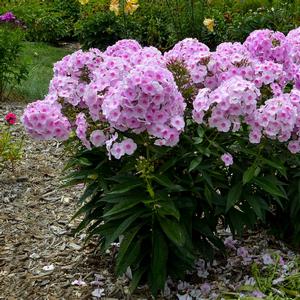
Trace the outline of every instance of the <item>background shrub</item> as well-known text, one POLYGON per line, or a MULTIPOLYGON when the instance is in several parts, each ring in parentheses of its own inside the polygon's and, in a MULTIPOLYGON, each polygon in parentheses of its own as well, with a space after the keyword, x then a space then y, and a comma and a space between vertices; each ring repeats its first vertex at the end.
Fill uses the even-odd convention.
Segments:
POLYGON ((109 7, 110 1, 106 0, 98 1, 95 0, 82 7, 80 17, 78 21, 75 25, 75 35, 83 46, 85 48, 96 47, 103 49, 120 39, 127 38, 135 39, 144 45, 155 45, 160 48, 166 48, 172 44, 176 40, 170 20, 170 16, 164 1, 153 0, 140 2, 140 8, 131 15, 124 14, 121 9, 120 15, 116 16, 113 12, 109 11, 109 7))
POLYGON ((286 33, 299 25, 300 15, 300 0, 294 0, 285 2, 276 0, 253 1, 249 0, 241 1, 207 0, 140 0, 138 9, 131 15, 122 13, 122 0, 119 17, 109 10, 110 0, 90 0, 88 4, 82 6, 78 0, 27 0, 15 0, 10 2, 5 1, 0 9, 0 13, 7 9, 13 11, 18 17, 26 22, 28 28, 27 39, 31 41, 42 41, 54 43, 63 40, 79 40, 84 48, 95 47, 103 49, 120 39, 127 38, 137 39, 142 45, 152 45, 164 50, 169 48, 178 41, 188 37, 194 37, 206 43, 213 49, 220 43, 226 41, 243 41, 254 29, 268 28, 286 33), (215 23, 214 31, 210 32, 203 24, 204 18, 212 18, 215 23))
POLYGON ((74 23, 78 17, 80 5, 77 0, 63 1, 55 0, 42 1, 38 0, 30 0, 28 1, 18 0, 6 4, 1 10, 10 10, 27 25, 26 39, 30 41, 40 41, 52 43, 56 43, 61 40, 68 40, 73 38, 74 32, 74 23))
POLYGON ((23 150, 23 137, 19 139, 15 137, 15 133, 13 133, 13 126, 17 120, 16 115, 12 113, 8 113, 1 121, 5 121, 5 124, 0 123, 0 170, 9 167, 14 173, 15 171, 16 163, 22 158, 23 150))
POLYGON ((79 21, 75 25, 75 35, 85 49, 96 47, 102 49, 122 38, 121 28, 119 24, 118 18, 113 13, 109 11, 109 6, 107 1, 94 1, 90 3, 82 8, 79 21))
POLYGON ((292 29, 299 26, 300 17, 299 2, 298 0, 285 2, 273 0, 265 1, 249 1, 213 1, 206 8, 205 14, 215 20, 216 24, 214 32, 210 33, 206 30, 202 30, 202 34, 197 38, 201 39, 213 48, 220 43, 227 41, 236 41, 243 42, 252 31, 259 29, 267 28, 275 31, 279 31, 286 33, 292 29))
POLYGON ((22 42, 24 35, 24 33, 22 29, 12 27, 10 24, 0 24, 0 101, 9 98, 9 94, 11 90, 23 80, 27 77, 27 69, 25 64, 21 62, 20 57, 22 53, 22 42))
POLYGON ((286 33, 299 25, 300 15, 299 0, 286 2, 269 0, 261 1, 233 1, 214 0, 210 1, 198 0, 161 0, 139 1, 140 7, 131 15, 122 14, 115 16, 109 9, 110 0, 92 1, 82 7, 80 17, 76 25, 76 36, 85 48, 92 47, 104 48, 122 38, 130 38, 138 40, 142 45, 153 45, 161 49, 167 49, 178 41, 188 37, 194 37, 204 42, 213 49, 223 41, 243 41, 254 29, 268 28, 286 33), (210 32, 203 24, 204 18, 212 18, 215 23, 214 31, 210 32))

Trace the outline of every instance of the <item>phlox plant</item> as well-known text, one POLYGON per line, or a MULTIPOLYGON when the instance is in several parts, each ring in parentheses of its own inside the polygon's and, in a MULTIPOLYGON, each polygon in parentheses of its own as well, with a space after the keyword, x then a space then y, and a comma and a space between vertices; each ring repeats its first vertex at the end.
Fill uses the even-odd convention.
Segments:
POLYGON ((21 43, 24 36, 23 25, 11 12, 8 12, 0 16, 0 101, 4 99, 9 97, 9 91, 17 84, 18 84, 27 77, 28 72, 26 66, 19 60, 22 49, 22 45, 21 43))
MULTIPOLYGON (((204 44, 195 39, 188 38, 175 45, 173 49, 163 54, 154 47, 143 47, 133 40, 121 40, 103 52, 93 48, 86 52, 79 50, 56 63, 47 98, 32 103, 25 109, 22 120, 26 130, 35 140, 57 139, 65 142, 73 152, 67 168, 70 172, 66 179, 68 185, 85 184, 85 190, 80 199, 80 209, 75 215, 84 217, 76 231, 87 230, 88 238, 97 237, 102 250, 108 249, 112 243, 120 241, 120 248, 116 258, 116 274, 121 275, 130 267, 133 273, 131 291, 140 283, 148 283, 154 296, 163 286, 168 275, 174 278, 183 277, 186 270, 191 269, 197 255, 211 261, 215 252, 224 248, 216 230, 221 226, 229 226, 233 234, 241 234, 245 228, 251 228, 259 223, 270 224, 288 214, 294 221, 300 208, 295 196, 295 187, 290 189, 298 178, 297 168, 300 149, 300 110, 299 39, 300 29, 294 29, 287 35, 269 30, 253 31, 244 43, 222 43, 213 52, 204 44)), ((299 223, 284 222, 297 235, 299 223)))
POLYGON ((23 138, 19 139, 16 139, 13 134, 13 128, 17 120, 15 113, 8 113, 3 120, 4 124, 0 126, 0 168, 10 168, 15 173, 16 162, 22 158, 23 150, 23 138))

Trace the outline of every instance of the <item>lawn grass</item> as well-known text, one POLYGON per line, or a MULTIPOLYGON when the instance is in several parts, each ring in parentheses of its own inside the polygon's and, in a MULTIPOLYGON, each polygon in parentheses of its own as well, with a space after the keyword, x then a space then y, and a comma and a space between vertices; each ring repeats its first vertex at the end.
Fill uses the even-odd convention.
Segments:
POLYGON ((29 75, 26 81, 21 82, 20 86, 16 87, 13 93, 15 98, 19 98, 16 100, 21 100, 26 102, 30 102, 34 100, 43 99, 47 93, 50 80, 53 76, 53 64, 62 58, 73 51, 63 48, 54 47, 44 43, 32 42, 24 42, 23 54, 22 55, 22 60, 28 64, 29 75))

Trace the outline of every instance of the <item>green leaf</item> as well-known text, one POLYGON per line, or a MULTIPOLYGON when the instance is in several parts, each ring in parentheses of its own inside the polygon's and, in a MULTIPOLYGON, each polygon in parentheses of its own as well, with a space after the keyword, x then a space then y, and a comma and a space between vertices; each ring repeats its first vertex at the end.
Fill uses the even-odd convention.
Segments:
POLYGON ((73 234, 79 233, 80 232, 85 228, 89 225, 88 224, 93 220, 86 218, 82 220, 77 227, 73 230, 73 234))
POLYGON ((116 272, 119 276, 123 274, 126 270, 126 258, 128 254, 128 250, 132 245, 132 243, 135 237, 141 228, 142 228, 143 224, 139 224, 139 225, 133 228, 132 228, 125 233, 122 241, 120 247, 117 257, 116 266, 116 272))
POLYGON ((242 192, 242 186, 241 182, 239 182, 236 184, 230 189, 227 197, 226 208, 225 212, 227 213, 231 207, 233 207, 240 199, 242 192))
POLYGON ((243 183, 244 185, 249 182, 255 177, 256 165, 253 165, 251 166, 244 172, 243 177, 243 183))
POLYGON ((133 271, 133 276, 131 281, 129 287, 130 292, 133 293, 137 287, 143 275, 147 270, 148 269, 144 266, 139 266, 139 268, 137 270, 133 271))
POLYGON ((87 198, 91 196, 96 192, 98 191, 98 182, 93 182, 93 183, 88 185, 85 190, 81 197, 80 198, 78 202, 80 203, 84 202, 87 198))
POLYGON ((188 171, 189 172, 190 172, 198 167, 202 161, 202 157, 199 157, 195 158, 195 159, 191 161, 188 171))
POLYGON ((273 177, 265 177, 255 178, 255 183, 268 193, 269 193, 274 196, 283 197, 281 198, 286 198, 286 194, 279 188, 277 178, 272 176, 273 177))
POLYGON ((157 294, 158 290, 163 288, 167 277, 167 270, 168 250, 168 246, 164 236, 161 231, 158 229, 154 230, 153 234, 152 257, 151 261, 150 280, 151 291, 153 295, 157 294))
POLYGON ((214 189, 212 181, 210 175, 208 175, 208 173, 204 171, 202 171, 202 175, 204 179, 212 189, 214 189))
POLYGON ((204 236, 218 248, 224 250, 224 245, 222 241, 217 237, 208 225, 206 221, 207 220, 202 220, 198 218, 194 218, 193 221, 193 228, 194 230, 199 232, 200 233, 204 236))
POLYGON ((207 184, 205 184, 204 189, 204 193, 205 199, 210 206, 212 205, 213 196, 212 195, 212 191, 210 189, 207 184))
POLYGON ((141 239, 137 239, 135 243, 131 243, 129 247, 128 246, 128 251, 126 252, 126 256, 119 262, 118 269, 118 274, 121 274, 121 271, 125 272, 129 266, 133 266, 135 262, 136 262, 139 260, 142 253, 141 244, 142 246, 142 241, 141 239))
POLYGON ((200 253, 201 257, 202 257, 207 261, 213 262, 213 261, 215 254, 214 249, 212 244, 210 243, 205 239, 199 239, 196 243, 198 252, 200 253))
POLYGON ((287 176, 286 173, 286 169, 283 164, 279 161, 273 161, 263 158, 262 161, 266 164, 276 169, 285 177, 287 176))
POLYGON ((162 186, 169 187, 173 185, 172 181, 165 175, 155 175, 157 176, 153 176, 153 179, 158 183, 162 185, 162 186))
POLYGON ((113 215, 123 212, 141 203, 145 200, 145 198, 140 196, 141 195, 138 195, 134 197, 132 196, 125 199, 124 199, 114 206, 112 209, 105 213, 103 217, 106 218, 113 215))
POLYGON ((117 194, 106 194, 103 196, 102 196, 100 201, 102 202, 114 204, 120 203, 130 198, 133 199, 137 198, 140 199, 145 199, 147 198, 146 194, 143 198, 140 192, 138 195, 136 192, 129 192, 131 193, 117 194))
POLYGON ((208 157, 210 157, 211 153, 210 149, 206 146, 195 145, 195 146, 197 150, 198 151, 202 154, 208 157))
POLYGON ((176 155, 175 157, 172 158, 163 164, 159 170, 160 175, 161 174, 168 170, 168 169, 172 167, 176 164, 179 159, 176 155))
POLYGON ((205 131, 203 127, 202 126, 198 126, 197 129, 197 133, 199 137, 203 137, 205 133, 205 131))
POLYGON ((118 194, 122 194, 134 189, 144 184, 141 182, 137 182, 137 183, 130 185, 127 183, 122 183, 114 186, 110 193, 106 193, 111 195, 118 194))
POLYGON ((180 216, 180 214, 174 203, 170 197, 168 200, 169 201, 160 201, 158 202, 159 207, 157 211, 158 211, 158 214, 162 216, 162 217, 167 215, 175 217, 179 222, 180 216))
POLYGON ((195 137, 193 138, 194 144, 194 145, 198 145, 202 143, 203 141, 203 137, 195 137))
POLYGON ((92 161, 91 163, 87 158, 83 157, 79 157, 81 158, 77 159, 77 162, 81 165, 86 166, 90 166, 92 165, 92 161))
POLYGON ((236 233, 235 232, 239 235, 241 235, 244 229, 245 221, 245 214, 235 209, 231 209, 228 214, 229 220, 229 225, 232 233, 236 233))
POLYGON ((184 231, 179 222, 174 220, 174 221, 168 218, 158 216, 158 219, 161 227, 168 238, 179 247, 184 245, 185 241, 185 235, 184 231))
POLYGON ((254 173, 255 177, 259 175, 261 170, 260 166, 259 168, 258 166, 255 170, 255 175, 254 173))
POLYGON ((140 211, 139 211, 135 214, 125 219, 115 230, 112 235, 106 236, 106 240, 104 248, 105 250, 109 248, 111 244, 112 243, 130 227, 134 221, 135 221, 142 215, 144 211, 142 210, 140 211))
POLYGON ((179 185, 175 185, 166 175, 155 175, 157 176, 153 176, 153 180, 160 184, 161 185, 166 187, 171 191, 184 191, 184 188, 179 185))
POLYGON ((248 202, 253 209, 255 213, 259 219, 264 220, 265 215, 265 211, 268 210, 268 206, 266 202, 260 197, 254 195, 250 195, 246 197, 247 202, 248 202))
POLYGON ((101 205, 98 200, 99 199, 93 198, 92 200, 86 203, 73 215, 71 220, 73 220, 80 215, 81 215, 90 211, 94 208, 99 206, 100 207, 101 205))

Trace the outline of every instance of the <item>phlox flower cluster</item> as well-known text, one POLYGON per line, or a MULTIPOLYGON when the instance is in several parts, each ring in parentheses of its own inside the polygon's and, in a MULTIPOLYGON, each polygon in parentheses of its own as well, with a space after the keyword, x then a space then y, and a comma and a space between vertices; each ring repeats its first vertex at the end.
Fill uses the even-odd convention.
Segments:
POLYGON ((172 61, 176 60, 184 62, 187 68, 190 73, 192 80, 195 84, 201 83, 207 75, 207 67, 206 65, 209 59, 210 55, 210 51, 208 47, 204 44, 199 42, 197 39, 188 38, 178 43, 169 51, 164 54, 165 59, 166 63, 172 63, 172 61))
POLYGON ((34 138, 40 140, 51 139, 64 140, 68 139, 71 130, 71 126, 68 120, 61 112, 61 106, 59 103, 48 100, 42 101, 37 101, 28 105, 22 117, 22 121, 28 133, 34 138))
POLYGON ((268 100, 256 111, 252 119, 247 121, 251 125, 251 129, 249 137, 251 143, 259 143, 263 135, 271 139, 276 139, 281 142, 285 142, 289 141, 288 148, 292 153, 300 152, 300 141, 299 137, 300 121, 300 113, 299 109, 300 101, 300 91, 296 90, 292 90, 291 93, 282 95, 268 100))
POLYGON ((244 45, 249 52, 250 52, 253 57, 257 58, 261 61, 271 60, 277 63, 285 63, 289 59, 289 55, 291 46, 284 34, 280 32, 275 32, 268 29, 262 30, 256 30, 251 33, 248 37, 244 43, 244 45))
POLYGON ((7 12, 1 15, 0 16, 0 21, 3 22, 14 22, 16 19, 15 15, 11 12, 7 12))
POLYGON ((70 55, 65 56, 61 61, 57 62, 54 66, 54 76, 50 83, 49 90, 49 94, 57 100, 60 99, 65 103, 75 106, 81 103, 84 94, 88 86, 92 79, 92 75, 94 70, 98 68, 103 59, 99 50, 95 49, 91 49, 90 51, 86 52, 80 50, 70 55))
POLYGON ((235 131, 239 130, 242 119, 253 114, 255 112, 257 104, 257 100, 260 96, 260 92, 252 82, 245 80, 239 76, 235 76, 225 81, 216 89, 212 91, 210 89, 206 88, 200 90, 194 102, 193 116, 195 121, 200 124, 204 122, 203 117, 207 115, 206 113, 209 111, 208 123, 210 127, 215 128, 222 132, 227 132, 230 130, 235 131))
POLYGON ((245 79, 255 82, 256 86, 260 88, 263 86, 269 85, 274 95, 278 95, 279 89, 283 89, 289 81, 295 81, 297 76, 300 87, 300 75, 297 63, 299 63, 300 43, 296 42, 299 34, 299 29, 294 29, 286 36, 280 32, 274 32, 270 30, 257 30, 251 33, 244 43, 231 43, 225 42, 217 46, 216 51, 212 52, 203 44, 194 39, 186 39, 178 43, 168 52, 164 54, 167 64, 175 60, 183 61, 190 73, 192 80, 199 88, 207 87, 213 89, 217 88, 222 82, 229 79, 233 76, 239 75, 245 79))
POLYGON ((16 123, 17 119, 16 115, 14 113, 10 112, 5 116, 5 121, 8 123, 6 124, 13 125, 16 123))
MULTIPOLYGON (((49 87, 49 92, 45 99, 29 105, 24 113, 23 122, 29 134, 38 139, 52 139, 67 140, 72 130, 85 148, 106 147, 109 157, 113 156, 118 159, 125 155, 132 155, 137 149, 135 135, 144 135, 147 141, 160 146, 176 146, 186 125, 185 119, 191 116, 195 122, 222 132, 236 132, 243 128, 249 130, 249 142, 255 144, 260 143, 261 139, 265 138, 285 143, 292 153, 300 153, 300 39, 300 28, 291 31, 286 37, 283 33, 269 30, 257 30, 251 33, 244 43, 222 43, 213 52, 204 44, 195 39, 188 38, 178 43, 169 51, 164 54, 154 47, 143 47, 135 40, 121 40, 102 52, 97 49, 91 49, 86 52, 80 50, 65 57, 54 65, 54 75, 49 87), (193 108, 191 113, 174 79, 179 77, 169 71, 171 64, 180 61, 189 73, 190 83, 196 92, 192 104, 193 108)), ((221 159, 227 167, 234 161, 227 152, 221 159)))
POLYGON ((294 29, 286 36, 282 33, 269 30, 258 30, 251 33, 244 43, 222 43, 210 55, 206 64, 207 70, 207 75, 203 80, 193 103, 193 118, 195 122, 214 128, 221 132, 236 131, 243 125, 250 129, 249 138, 250 143, 259 143, 263 137, 281 142, 286 142, 291 153, 300 153, 299 101, 300 77, 300 44, 297 39, 300 35, 299 29, 294 29))
POLYGON ((172 59, 187 61, 196 54, 203 53, 209 53, 210 49, 204 44, 198 41, 197 39, 193 38, 187 38, 177 43, 170 51, 166 52, 164 56, 169 61, 174 60, 172 59))
POLYGON ((119 58, 123 59, 126 63, 127 71, 134 67, 138 65, 145 64, 151 64, 151 62, 157 64, 164 65, 165 63, 164 59, 161 52, 157 48, 153 47, 142 47, 137 41, 133 40, 121 40, 117 42, 112 46, 109 46, 104 53, 104 55, 114 58, 119 58))
POLYGON ((104 115, 112 127, 116 128, 121 131, 126 131, 130 129, 134 132, 139 133, 146 131, 152 136, 158 138, 155 142, 155 144, 172 146, 178 143, 180 133, 184 127, 184 122, 183 115, 185 107, 184 100, 178 90, 171 73, 167 69, 157 66, 157 67, 140 65, 131 71, 123 82, 114 89, 111 94, 106 97, 102 105, 104 115))
POLYGON ((166 67, 164 58, 160 51, 153 47, 142 47, 134 40, 121 40, 102 53, 97 49, 91 49, 86 52, 80 50, 65 57, 54 65, 54 76, 50 83, 49 93, 44 101, 38 101, 28 106, 24 112, 23 123, 29 134, 35 138, 44 139, 57 138, 61 140, 67 140, 72 129, 85 148, 106 146, 109 156, 113 156, 118 159, 124 155, 131 155, 138 148, 133 139, 126 137, 127 133, 139 134, 145 132, 156 145, 174 146, 178 143, 180 134, 183 130, 185 123, 183 118, 185 107, 184 99, 178 89, 172 74, 166 67), (61 133, 56 130, 47 130, 47 125, 52 124, 53 118, 57 118, 55 124, 60 124, 61 133), (69 120, 62 114, 65 108, 71 109, 73 117, 68 116, 69 120), (42 109, 48 112, 42 115, 43 123, 41 119, 42 109))
POLYGON ((88 139, 87 138, 87 134, 88 126, 89 126, 86 120, 86 117, 84 113, 79 113, 76 117, 75 126, 76 124, 76 134, 83 144, 87 149, 91 149, 91 145, 88 139))
POLYGON ((9 11, 1 15, 0 16, 0 26, 2 22, 4 25, 4 23, 12 25, 16 27, 26 27, 23 23, 23 22, 16 18, 16 16, 11 12, 9 11))
POLYGON ((289 42, 291 45, 291 50, 289 54, 292 58, 293 62, 297 64, 300 64, 300 28, 295 28, 297 29, 291 30, 287 35, 288 44, 289 42))
POLYGON ((218 87, 222 82, 229 79, 234 76, 240 76, 248 80, 253 77, 253 73, 252 62, 250 58, 250 54, 248 50, 240 43, 229 43, 225 42, 217 46, 216 51, 211 54, 211 58, 208 64, 207 64, 209 76, 205 78, 204 85, 210 88, 214 89, 218 87))

